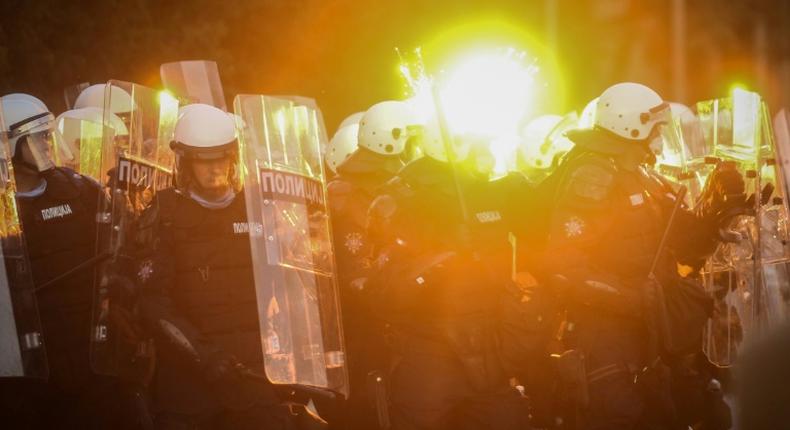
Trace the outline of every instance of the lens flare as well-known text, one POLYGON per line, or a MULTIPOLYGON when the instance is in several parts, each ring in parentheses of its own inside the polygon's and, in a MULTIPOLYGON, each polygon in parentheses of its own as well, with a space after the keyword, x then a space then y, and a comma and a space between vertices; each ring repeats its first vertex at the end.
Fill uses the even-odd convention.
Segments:
POLYGON ((407 85, 409 96, 408 101, 426 123, 436 114, 435 97, 439 97, 449 133, 455 138, 485 139, 488 143, 488 151, 495 159, 494 174, 504 174, 514 163, 513 157, 518 141, 518 129, 524 118, 530 115, 535 103, 535 77, 539 69, 534 61, 528 62, 526 53, 510 48, 470 52, 445 68, 438 75, 430 76, 425 72, 420 50, 416 50, 409 59, 402 55, 399 70, 407 85))
POLYGON ((534 64, 526 64, 525 59, 526 55, 513 49, 508 49, 500 51, 477 53, 463 59, 449 70, 440 84, 439 92, 446 113, 448 124, 453 133, 467 134, 497 138, 515 134, 520 120, 526 116, 530 107, 534 78, 537 68, 534 64))

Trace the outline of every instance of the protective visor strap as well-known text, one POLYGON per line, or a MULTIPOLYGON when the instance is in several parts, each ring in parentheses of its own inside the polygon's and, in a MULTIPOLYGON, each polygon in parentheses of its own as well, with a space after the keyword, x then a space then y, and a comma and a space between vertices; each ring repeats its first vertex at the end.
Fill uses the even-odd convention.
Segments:
POLYGON ((665 115, 665 113, 671 109, 669 104, 666 101, 654 107, 649 109, 648 113, 642 113, 640 116, 640 121, 644 124, 661 116, 665 115))
POLYGON ((37 127, 48 123, 54 121, 54 115, 48 111, 25 119, 9 126, 9 133, 12 138, 24 134, 37 127), (46 118, 46 121, 41 121, 42 118, 46 118))

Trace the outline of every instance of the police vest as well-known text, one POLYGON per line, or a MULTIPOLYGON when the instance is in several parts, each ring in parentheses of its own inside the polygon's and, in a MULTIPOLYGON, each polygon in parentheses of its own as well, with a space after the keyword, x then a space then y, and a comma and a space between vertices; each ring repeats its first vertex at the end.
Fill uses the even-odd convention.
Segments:
POLYGON ((251 227, 247 221, 246 204, 241 192, 228 207, 220 209, 208 209, 171 188, 157 193, 159 224, 158 230, 162 241, 169 242, 169 254, 161 257, 171 258, 175 276, 168 292, 176 307, 203 334, 214 339, 238 338, 239 342, 231 341, 232 345, 222 345, 227 349, 242 356, 260 351, 260 344, 255 342, 251 345, 236 336, 241 333, 248 333, 247 339, 257 339, 258 327, 257 303, 251 257, 249 233, 251 227))
POLYGON ((392 194, 397 204, 394 226, 402 240, 403 246, 395 246, 383 271, 384 311, 395 319, 429 324, 447 322, 460 318, 489 318, 510 273, 508 267, 510 260, 504 214, 498 188, 489 182, 469 177, 456 177, 446 164, 425 158, 411 163, 399 173, 399 182, 393 182, 392 194), (462 213, 461 198, 467 213, 462 213))
MULTIPOLYGON (((40 196, 28 198, 18 198, 19 207, 34 284, 39 286, 60 276, 93 258, 95 254, 97 205, 102 193, 97 183, 66 168, 57 168, 45 174, 47 185, 45 192, 40 196)), ((88 351, 91 328, 91 311, 94 282, 94 266, 88 266, 50 284, 36 294, 50 368, 50 378, 53 383, 74 388, 80 383, 77 375, 90 373, 88 351)))

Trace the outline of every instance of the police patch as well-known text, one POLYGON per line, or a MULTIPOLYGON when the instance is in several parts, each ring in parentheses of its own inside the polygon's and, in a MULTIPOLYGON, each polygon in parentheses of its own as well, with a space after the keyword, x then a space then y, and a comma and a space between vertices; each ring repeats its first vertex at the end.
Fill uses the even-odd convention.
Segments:
POLYGON ((564 224, 564 230, 566 238, 574 238, 579 236, 583 234, 585 226, 585 224, 583 220, 575 216, 571 216, 564 224))
POLYGON ((597 201, 604 200, 608 194, 614 178, 613 174, 605 168, 595 165, 584 165, 575 170, 571 177, 571 183, 573 192, 580 197, 597 201))
POLYGON ((487 211, 483 212, 476 213, 476 217, 480 223, 491 223, 501 221, 502 217, 498 211, 487 211))
POLYGON ((251 222, 233 222, 233 230, 234 234, 247 234, 260 235, 263 229, 261 223, 251 222))
POLYGON ((153 261, 149 259, 143 261, 140 265, 137 275, 138 275, 138 279, 142 282, 146 282, 150 278, 154 271, 153 266, 153 261))
POLYGON ((364 244, 362 236, 359 232, 353 232, 348 234, 347 233, 344 244, 350 253, 355 255, 362 248, 364 244))
POLYGON ((62 218, 66 216, 71 215, 73 211, 69 204, 58 205, 54 207, 43 209, 41 211, 42 220, 47 221, 54 218, 62 218))

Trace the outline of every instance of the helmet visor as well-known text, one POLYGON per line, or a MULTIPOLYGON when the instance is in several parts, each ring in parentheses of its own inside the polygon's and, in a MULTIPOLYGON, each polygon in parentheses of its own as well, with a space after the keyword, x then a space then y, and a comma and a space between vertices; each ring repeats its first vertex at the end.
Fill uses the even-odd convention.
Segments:
POLYGON ((640 114, 640 120, 643 124, 647 124, 651 123, 655 125, 662 124, 668 124, 672 122, 672 117, 670 103, 664 102, 659 105, 652 108, 648 111, 640 114))
POLYGON ((68 146, 60 133, 55 128, 41 131, 34 132, 22 137, 27 144, 30 156, 26 161, 32 163, 41 172, 55 168, 55 159, 59 160, 61 165, 66 165, 72 163, 75 159, 75 153, 74 149, 68 146))
MULTIPOLYGON (((66 142, 56 127, 54 116, 49 111, 10 126, 9 138, 18 137, 18 145, 26 142, 29 149, 30 154, 25 161, 34 165, 40 171, 45 171, 54 167, 56 160, 58 165, 67 165, 73 163, 77 153, 73 144, 66 142)), ((16 148, 15 152, 20 151, 16 148)))

